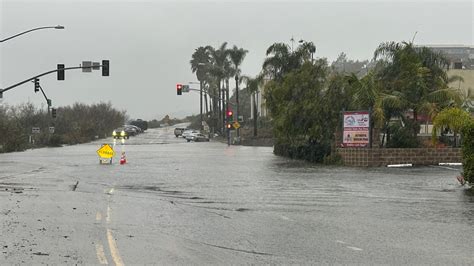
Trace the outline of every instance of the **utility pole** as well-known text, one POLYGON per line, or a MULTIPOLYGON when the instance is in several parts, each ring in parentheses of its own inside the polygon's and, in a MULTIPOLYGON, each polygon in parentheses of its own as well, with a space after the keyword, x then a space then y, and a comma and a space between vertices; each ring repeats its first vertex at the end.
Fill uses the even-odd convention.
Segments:
MULTIPOLYGON (((236 85, 236 116, 238 123, 239 121, 239 89, 238 82, 239 78, 237 74, 235 77, 236 85)), ((241 127, 237 128, 237 141, 239 145, 240 143, 240 128, 241 127)))
POLYGON ((204 128, 203 123, 203 82, 204 81, 200 80, 200 114, 201 130, 205 129, 204 128))

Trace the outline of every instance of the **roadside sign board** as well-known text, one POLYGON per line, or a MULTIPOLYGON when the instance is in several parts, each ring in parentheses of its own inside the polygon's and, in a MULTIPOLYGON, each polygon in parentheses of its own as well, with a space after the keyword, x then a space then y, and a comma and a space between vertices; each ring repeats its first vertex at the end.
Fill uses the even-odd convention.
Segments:
POLYGON ((55 127, 49 127, 49 133, 53 134, 55 131, 55 127))
POLYGON ((233 123, 233 127, 236 129, 240 128, 240 124, 236 121, 233 123))
POLYGON ((32 133, 35 134, 39 134, 40 132, 40 128, 38 127, 32 127, 32 133))
POLYGON ((115 153, 112 147, 108 144, 103 144, 101 148, 97 150, 97 154, 102 158, 109 159, 113 157, 114 157, 115 153))
POLYGON ((369 147, 369 140, 370 120, 368 111, 360 111, 358 112, 344 112, 343 125, 343 147, 369 147))

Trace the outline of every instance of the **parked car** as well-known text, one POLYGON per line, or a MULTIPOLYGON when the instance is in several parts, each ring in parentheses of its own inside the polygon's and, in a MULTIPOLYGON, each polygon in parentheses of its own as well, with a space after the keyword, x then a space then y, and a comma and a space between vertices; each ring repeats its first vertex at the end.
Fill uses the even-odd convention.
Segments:
POLYGON ((143 131, 140 127, 133 125, 128 125, 125 127, 130 127, 134 128, 138 135, 139 134, 143 132, 143 131))
POLYGON ((130 136, 134 136, 138 134, 139 132, 140 131, 133 126, 131 125, 124 125, 124 131, 130 136))
POLYGON ((182 135, 185 130, 185 128, 175 128, 174 131, 175 136, 178 137, 182 135))
POLYGON ((120 127, 120 128, 115 129, 112 133, 113 138, 116 139, 127 139, 129 138, 129 134, 126 132, 124 127, 120 127))
POLYGON ((186 139, 189 143, 191 141, 200 142, 204 142, 209 141, 209 138, 205 135, 201 133, 192 133, 194 134, 190 134, 186 139))

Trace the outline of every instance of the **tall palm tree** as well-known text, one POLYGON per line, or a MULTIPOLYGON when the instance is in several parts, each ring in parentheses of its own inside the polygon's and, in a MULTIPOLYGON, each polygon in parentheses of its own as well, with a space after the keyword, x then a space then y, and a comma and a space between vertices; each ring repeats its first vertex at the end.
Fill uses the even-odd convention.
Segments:
POLYGON ((282 43, 274 43, 267 49, 266 54, 267 58, 264 61, 263 66, 263 70, 266 74, 268 76, 274 79, 281 80, 285 74, 289 73, 289 67, 291 59, 291 53, 292 55, 291 49, 288 44, 282 43))
POLYGON ((261 86, 263 82, 263 75, 261 74, 254 78, 253 78, 246 76, 242 77, 246 84, 246 89, 249 91, 253 98, 253 128, 253 136, 256 137, 257 135, 257 129, 258 125, 257 124, 258 120, 257 107, 257 95, 259 90, 259 86, 261 86))
POLYGON ((219 128, 221 128, 223 133, 223 126, 224 128, 223 119, 221 123, 221 120, 223 103, 222 100, 222 91, 224 87, 222 82, 226 76, 226 67, 230 64, 228 58, 227 42, 225 42, 217 49, 212 48, 210 51, 212 64, 210 69, 210 73, 217 79, 218 87, 217 103, 218 114, 218 118, 219 128))
POLYGON ((200 113, 201 125, 202 127, 203 115, 203 86, 208 74, 208 70, 211 59, 210 52, 210 47, 208 46, 205 47, 201 46, 196 49, 192 56, 192 58, 190 61, 192 73, 196 73, 197 78, 200 83, 200 113))
MULTIPOLYGON (((241 65, 248 51, 242 48, 238 48, 238 47, 234 45, 232 49, 229 50, 229 53, 231 61, 232 61, 235 73, 236 92, 236 116, 238 120, 239 114, 239 76, 241 73, 240 65, 241 65)), ((237 137, 240 137, 240 129, 241 128, 237 129, 237 137)))
POLYGON ((313 61, 313 57, 316 50, 315 45, 311 42, 302 42, 294 52, 287 44, 283 43, 274 43, 267 49, 266 54, 267 57, 264 61, 263 65, 263 69, 266 75, 276 80, 277 81, 281 81, 285 75, 292 71, 301 67, 304 62, 313 61))

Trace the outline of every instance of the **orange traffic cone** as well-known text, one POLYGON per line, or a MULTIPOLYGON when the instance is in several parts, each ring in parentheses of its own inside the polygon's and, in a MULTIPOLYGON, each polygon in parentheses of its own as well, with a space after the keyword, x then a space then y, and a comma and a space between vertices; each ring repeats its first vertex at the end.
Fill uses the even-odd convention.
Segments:
POLYGON ((122 152, 122 154, 120 160, 120 164, 122 165, 126 163, 126 159, 125 152, 122 152))

